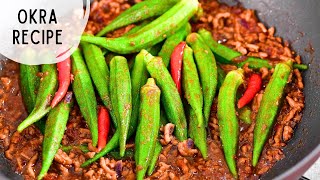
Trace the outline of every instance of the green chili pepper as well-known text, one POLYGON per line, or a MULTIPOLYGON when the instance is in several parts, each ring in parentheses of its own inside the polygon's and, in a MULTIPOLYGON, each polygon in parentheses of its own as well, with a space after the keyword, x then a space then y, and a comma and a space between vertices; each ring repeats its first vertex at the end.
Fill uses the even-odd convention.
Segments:
POLYGON ((242 54, 229 48, 228 47, 221 44, 214 40, 210 32, 204 29, 200 29, 198 32, 204 41, 209 46, 211 50, 214 54, 218 62, 225 64, 228 64, 233 63, 232 60, 242 55, 242 54))
POLYGON ((168 66, 170 61, 171 55, 174 49, 181 41, 185 40, 186 36, 191 32, 191 25, 188 23, 185 24, 185 25, 180 28, 177 32, 169 36, 165 41, 159 53, 159 55, 163 60, 164 63, 167 68, 168 66))
POLYGON ((136 171, 136 175, 138 180, 142 180, 144 177, 148 167, 151 159, 155 150, 158 134, 160 126, 160 90, 155 83, 155 81, 153 78, 149 78, 147 82, 141 89, 141 98, 140 103, 141 101, 140 114, 140 121, 137 130, 135 141, 135 153, 136 171))
POLYGON ((290 74, 292 70, 292 61, 289 61, 285 63, 280 63, 276 65, 275 69, 271 78, 266 88, 260 104, 260 107, 257 114, 256 119, 256 123, 254 131, 254 141, 252 165, 255 166, 257 165, 260 155, 263 149, 264 145, 273 126, 276 116, 278 112, 282 97, 283 97, 284 89, 288 81, 290 74))
POLYGON ((294 63, 293 65, 293 69, 306 70, 308 69, 308 66, 304 64, 300 64, 294 63))
POLYGON ((129 149, 125 151, 125 154, 122 158, 120 155, 118 151, 114 151, 109 153, 109 154, 113 159, 117 160, 121 160, 132 159, 134 156, 134 151, 133 149, 129 149))
MULTIPOLYGON (((205 42, 207 43, 211 50, 215 55, 217 59, 220 63, 233 64, 234 64, 233 60, 238 57, 242 56, 242 54, 228 47, 221 44, 214 40, 210 32, 204 29, 200 29, 198 32, 205 42)), ((246 57, 248 58, 244 61, 237 64, 236 64, 238 68, 240 68, 247 63, 249 64, 249 68, 255 69, 259 69, 263 67, 270 69, 274 66, 270 65, 268 60, 261 59, 256 57, 246 57)), ((309 66, 302 64, 294 64, 293 67, 298 69, 301 70, 307 70, 309 66)))
POLYGON ((82 151, 83 153, 87 153, 91 151, 89 150, 87 145, 70 146, 68 146, 60 145, 60 149, 65 152, 68 153, 73 149, 78 149, 82 151))
POLYGON ((273 68, 272 67, 272 65, 270 65, 268 60, 264 60, 259 58, 253 57, 248 57, 245 61, 238 63, 237 66, 239 68, 243 67, 244 65, 248 63, 248 67, 254 69, 259 69, 263 67, 265 67, 269 69, 273 68))
POLYGON ((217 115, 219 122, 220 138, 222 143, 226 161, 230 171, 237 178, 237 173, 236 162, 235 158, 236 156, 239 133, 239 125, 238 120, 236 115, 235 102, 237 90, 240 85, 244 82, 243 75, 243 69, 234 70, 229 72, 226 77, 219 92, 218 98, 217 115))
POLYGON ((153 17, 161 15, 171 8, 173 6, 179 1, 177 0, 150 0, 146 1, 143 1, 139 3, 136 4, 130 8, 123 12, 97 34, 97 36, 102 36, 109 32, 128 25, 137 22, 153 17))
POLYGON ((156 143, 152 158, 151 158, 147 172, 148 176, 152 175, 152 174, 154 171, 156 164, 158 160, 159 155, 160 155, 162 150, 162 146, 158 140, 157 139, 156 143))
MULTIPOLYGON (((256 57, 246 57, 248 58, 244 61, 237 64, 238 67, 240 68, 244 66, 244 65, 248 63, 248 67, 252 69, 259 69, 264 67, 270 69, 274 67, 272 64, 271 66, 268 60, 261 59, 256 57)), ((293 65, 293 69, 306 70, 308 69, 308 66, 304 64, 298 64, 294 63, 293 65)))
POLYGON ((120 156, 124 156, 125 151, 125 147, 129 129, 132 109, 132 97, 131 93, 132 91, 130 75, 129 69, 127 61, 124 57, 120 56, 115 56, 110 63, 110 73, 112 77, 110 79, 110 85, 111 93, 113 93, 112 97, 112 105, 115 101, 116 106, 117 107, 113 109, 118 112, 115 113, 117 118, 120 131, 120 136, 119 140, 120 148, 120 156))
POLYGON ((50 104, 51 98, 54 94, 56 92, 57 86, 57 72, 56 65, 52 65, 44 64, 46 65, 42 65, 42 70, 43 76, 39 86, 38 93, 36 99, 35 106, 34 108, 27 118, 18 126, 17 130, 20 132, 22 131, 30 125, 38 121, 48 113, 51 109, 50 104))
POLYGON ((193 58, 193 50, 188 46, 187 45, 184 49, 183 57, 182 82, 182 86, 184 91, 184 95, 196 115, 197 126, 200 127, 204 125, 204 119, 202 111, 203 107, 203 98, 202 91, 196 65, 193 58))
POLYGON ((219 66, 221 65, 217 65, 217 81, 218 79, 217 85, 217 89, 221 89, 220 88, 222 85, 226 76, 226 74, 224 70, 219 66))
POLYGON ((144 60, 146 56, 150 55, 149 53, 145 51, 141 51, 136 57, 134 61, 134 64, 131 72, 131 76, 132 94, 132 107, 131 122, 136 122, 130 124, 135 126, 136 129, 137 120, 138 121, 140 105, 140 90, 142 86, 146 83, 149 75, 144 60))
POLYGON ((63 137, 65 128, 66 128, 67 122, 69 118, 69 114, 73 103, 72 100, 72 93, 70 92, 66 94, 65 100, 61 102, 54 108, 50 111, 46 124, 46 128, 43 142, 42 155, 42 167, 40 172, 38 176, 38 179, 42 179, 46 174, 50 167, 54 158, 54 157, 58 150, 63 137))
POLYGON ((214 56, 210 50, 210 49, 202 39, 200 35, 196 33, 191 33, 193 34, 188 35, 186 42, 191 46, 194 51, 194 53, 196 64, 198 69, 202 87, 204 101, 204 105, 203 109, 205 126, 207 126, 209 121, 211 108, 213 100, 215 96, 218 79, 217 81, 217 67, 214 56))
POLYGON ((118 128, 113 136, 104 148, 92 158, 84 162, 81 166, 81 167, 85 167, 91 164, 99 159, 116 148, 119 146, 120 129, 118 128))
POLYGON ((104 105, 107 107, 114 124, 116 124, 116 118, 111 105, 111 101, 109 87, 110 77, 109 69, 104 57, 100 48, 95 45, 86 43, 82 43, 83 51, 85 59, 86 64, 88 68, 90 75, 101 99, 104 105))
POLYGON ((95 146, 97 145, 98 135, 97 111, 96 106, 97 108, 97 103, 94 90, 90 76, 82 56, 80 49, 76 49, 72 55, 72 73, 74 77, 74 80, 72 84, 72 88, 74 93, 81 112, 88 125, 91 132, 92 140, 92 145, 95 146))
POLYGON ((169 72, 162 61, 162 59, 158 57, 150 58, 145 59, 147 65, 147 69, 151 76, 156 80, 157 84, 160 88, 162 93, 161 97, 161 101, 165 109, 166 114, 168 118, 175 126, 175 134, 178 140, 182 141, 187 139, 187 126, 186 119, 182 102, 178 91, 174 82, 173 81, 171 76, 169 72))
POLYGON ((87 42, 99 45, 111 51, 121 54, 128 54, 132 53, 137 52, 145 48, 151 47, 156 44, 160 42, 170 35, 175 33, 179 29, 196 13, 198 6, 198 0, 181 0, 169 10, 161 16, 135 33, 127 36, 123 36, 118 38, 108 38, 100 37, 82 36, 81 39, 82 42, 87 42))
POLYGON ((197 116, 195 111, 191 108, 189 108, 189 134, 190 136, 193 140, 195 144, 198 148, 200 151, 204 159, 208 159, 207 144, 206 137, 207 139, 206 129, 204 125, 200 126, 198 126, 197 121, 197 116))
POLYGON ((252 112, 250 108, 247 106, 244 107, 240 109, 239 110, 239 119, 245 123, 247 124, 251 124, 252 120, 251 122, 251 112, 252 112))
MULTIPOLYGON (((22 97, 28 113, 31 113, 35 105, 36 99, 36 93, 38 90, 40 82, 40 77, 37 76, 38 73, 40 73, 40 66, 36 65, 28 65, 20 64, 20 88, 22 97)), ((44 134, 45 128, 45 121, 46 120, 42 119, 34 123, 36 127, 38 127, 41 133, 44 134)))

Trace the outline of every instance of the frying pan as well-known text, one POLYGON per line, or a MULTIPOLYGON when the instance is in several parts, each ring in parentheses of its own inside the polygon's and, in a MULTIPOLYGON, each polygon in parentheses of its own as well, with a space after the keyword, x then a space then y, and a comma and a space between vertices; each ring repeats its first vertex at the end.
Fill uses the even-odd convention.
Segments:
MULTIPOLYGON (((315 161, 320 155, 320 79, 320 24, 318 19, 320 16, 320 1, 316 0, 308 0, 306 1, 298 0, 223 0, 223 2, 233 5, 240 3, 246 8, 255 9, 260 20, 270 27, 275 25, 276 29, 276 35, 280 36, 289 41, 296 52, 301 55, 303 62, 309 65, 309 70, 303 73, 305 85, 304 94, 305 92, 305 106, 302 121, 297 127, 294 135, 292 139, 284 149, 286 158, 280 161, 267 173, 260 178, 263 179, 298 179, 315 161)), ((0 157, 0 179, 22 179, 22 177, 14 173, 12 168, 2 154, 0 157)))

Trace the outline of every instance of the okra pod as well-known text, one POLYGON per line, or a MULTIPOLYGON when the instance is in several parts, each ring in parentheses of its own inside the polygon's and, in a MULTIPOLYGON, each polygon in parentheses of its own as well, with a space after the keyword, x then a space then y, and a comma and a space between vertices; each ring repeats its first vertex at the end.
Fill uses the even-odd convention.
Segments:
MULTIPOLYGON (((20 64, 20 88, 22 97, 28 113, 31 113, 35 105, 37 93, 39 87, 40 81, 40 77, 37 76, 40 72, 40 66, 36 65, 28 65, 20 64)), ((34 123, 36 127, 38 127, 42 134, 44 134, 45 128, 45 121, 46 120, 42 119, 34 123)))
POLYGON ((148 58, 145 60, 147 64, 147 69, 152 78, 156 80, 157 84, 161 90, 162 93, 161 97, 161 101, 165 109, 168 118, 175 126, 175 134, 178 140, 182 141, 187 139, 187 126, 186 119, 182 102, 178 90, 173 81, 169 72, 162 61, 162 59, 158 57, 154 57, 152 58, 148 58))
POLYGON ((20 133, 22 131, 30 125, 38 121, 48 113, 51 109, 50 105, 51 101, 51 99, 56 91, 57 87, 57 81, 58 83, 57 76, 57 72, 56 65, 52 65, 46 64, 42 66, 42 70, 43 76, 39 86, 38 92, 34 108, 27 118, 24 120, 22 122, 18 127, 17 129, 20 133))
POLYGON ((109 32, 128 25, 153 17, 159 16, 166 12, 168 10, 178 2, 178 0, 147 0, 136 4, 125 11, 123 12, 118 16, 109 24, 99 32, 96 36, 102 36, 109 32))
POLYGON ((115 125, 116 123, 116 118, 112 108, 110 94, 109 86, 110 78, 110 74, 109 69, 104 57, 100 48, 95 45, 86 43, 82 43, 83 52, 85 59, 86 64, 88 68, 90 75, 99 95, 103 103, 107 108, 114 123, 115 125))
POLYGON ((224 70, 219 66, 221 65, 217 65, 217 81, 218 79, 217 86, 217 90, 220 89, 220 88, 222 85, 226 76, 226 74, 224 70))
POLYGON ((159 141, 158 139, 156 142, 156 143, 153 155, 150 161, 149 166, 147 172, 148 176, 151 176, 154 171, 156 164, 158 160, 158 158, 162 150, 162 146, 159 141))
POLYGON ((76 49, 72 55, 72 73, 74 77, 74 80, 72 84, 72 88, 74 93, 81 112, 88 125, 91 132, 92 140, 92 145, 95 146, 97 145, 98 137, 98 133, 97 110, 97 103, 95 94, 90 75, 88 71, 82 56, 80 49, 76 49))
POLYGON ((134 127, 133 126, 134 130, 136 128, 139 115, 140 103, 140 90, 142 86, 146 84, 149 75, 146 67, 145 60, 146 56, 151 55, 146 51, 142 50, 135 58, 133 67, 130 74, 131 78, 132 92, 132 108, 131 119, 131 123, 134 127))
POLYGON ((159 130, 160 126, 160 90, 155 83, 155 81, 153 78, 149 78, 146 84, 141 88, 140 97, 141 106, 140 107, 140 118, 139 124, 137 130, 135 141, 135 153, 136 171, 136 175, 138 180, 142 180, 144 177, 148 167, 151 159, 153 156, 157 140, 159 130))
POLYGON ((252 165, 255 166, 257 165, 260 155, 267 140, 270 132, 272 128, 279 109, 279 105, 281 104, 281 100, 283 96, 284 90, 289 78, 290 74, 292 70, 292 61, 288 61, 286 62, 277 64, 274 71, 272 76, 266 88, 260 104, 260 107, 257 114, 256 119, 256 123, 254 131, 254 137, 253 154, 252 165))
POLYGON ((189 108, 189 134, 190 136, 193 140, 196 146, 200 151, 204 159, 206 159, 208 158, 207 145, 207 141, 206 127, 203 125, 198 127, 197 120, 198 119, 195 111, 191 108, 189 108))
POLYGON ((158 55, 161 57, 166 67, 168 67, 170 60, 171 55, 174 49, 180 42, 185 40, 186 36, 191 32, 191 25, 188 23, 187 23, 181 27, 177 32, 169 36, 165 41, 158 55))
POLYGON ((167 37, 173 34, 185 24, 196 12, 199 4, 197 0, 181 0, 171 8, 158 18, 135 33, 127 36, 123 36, 118 38, 108 38, 100 37, 82 36, 81 39, 82 42, 87 42, 95 44, 103 47, 113 52, 121 54, 128 54, 138 52, 143 49, 150 47, 162 41, 167 37))
POLYGON ((200 127, 204 125, 204 119, 202 110, 203 108, 203 96, 199 78, 196 65, 193 58, 193 50, 188 46, 186 46, 184 50, 183 57, 183 63, 182 82, 182 86, 184 91, 184 95, 187 101, 195 113, 196 115, 197 126, 200 127))
POLYGON ((38 176, 38 179, 42 179, 46 174, 50 167, 54 158, 54 157, 58 150, 63 137, 65 128, 66 128, 67 122, 69 118, 69 114, 73 103, 72 100, 72 93, 68 92, 65 97, 64 101, 60 102, 57 106, 50 111, 48 118, 46 122, 46 128, 44 136, 43 144, 42 149, 42 167, 40 172, 38 176))
POLYGON ((236 161, 235 159, 238 147, 239 129, 239 125, 236 113, 235 104, 237 90, 240 85, 244 82, 243 72, 242 68, 241 69, 235 70, 229 72, 226 77, 220 89, 218 97, 217 114, 218 119, 219 123, 220 137, 222 143, 226 161, 230 171, 237 178, 237 172, 236 161))
POLYGON ((210 49, 202 39, 200 35, 196 33, 191 33, 193 34, 188 35, 186 42, 190 45, 194 52, 195 60, 198 70, 201 82, 203 94, 204 104, 203 108, 205 127, 206 125, 207 127, 210 116, 210 114, 212 103, 216 93, 217 83, 218 82, 217 77, 217 67, 215 59, 215 57, 210 50, 210 49))
POLYGON ((130 124, 131 115, 132 109, 132 94, 131 96, 132 91, 130 75, 129 69, 127 61, 124 57, 120 56, 115 56, 110 63, 110 75, 112 76, 110 79, 110 88, 113 94, 112 100, 112 104, 115 102, 117 109, 113 109, 118 112, 116 112, 116 116, 118 120, 118 126, 120 129, 120 136, 119 140, 120 150, 120 156, 124 156, 127 137, 130 124))

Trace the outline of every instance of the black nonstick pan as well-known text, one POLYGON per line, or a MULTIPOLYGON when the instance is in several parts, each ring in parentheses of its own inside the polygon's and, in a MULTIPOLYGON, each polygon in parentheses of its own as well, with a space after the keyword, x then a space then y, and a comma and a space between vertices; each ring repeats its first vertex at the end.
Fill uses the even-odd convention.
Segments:
MULTIPOLYGON (((304 172, 319 158, 320 154, 320 50, 320 25, 319 21, 320 13, 320 1, 316 0, 308 0, 304 1, 300 0, 242 0, 238 1, 234 0, 224 0, 223 2, 233 5, 240 3, 246 8, 255 9, 257 14, 261 21, 270 26, 276 27, 276 35, 280 36, 289 41, 296 52, 301 55, 303 62, 309 65, 309 70, 303 73, 305 86, 304 90, 305 96, 305 106, 302 121, 295 130, 295 135, 284 150, 286 157, 277 163, 268 173, 261 177, 261 179, 299 179, 304 172)), ((2 154, 0 157, 0 179, 21 179, 20 175, 16 175, 7 161, 2 154)))

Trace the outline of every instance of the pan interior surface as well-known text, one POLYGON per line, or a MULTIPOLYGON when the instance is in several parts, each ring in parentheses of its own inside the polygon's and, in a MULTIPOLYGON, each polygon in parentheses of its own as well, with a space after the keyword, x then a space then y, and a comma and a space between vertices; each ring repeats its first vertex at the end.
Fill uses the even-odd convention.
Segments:
MULTIPOLYGON (((320 17, 320 1, 316 0, 303 1, 299 0, 240 0, 241 4, 246 8, 255 9, 259 19, 270 27, 272 26, 276 27, 276 35, 281 37, 285 40, 288 40, 293 48, 302 58, 303 63, 309 65, 309 70, 303 73, 304 82, 305 86, 304 90, 305 98, 305 107, 302 120, 296 129, 293 137, 284 150, 286 157, 280 161, 266 174, 261 177, 263 179, 288 179, 297 178, 320 156, 320 133, 319 129, 320 125, 320 78, 320 50, 320 25, 317 18, 320 17)), ((15 174, 8 161, 2 154, 0 157, 0 179, 23 179, 17 174, 15 174)), ((231 5, 235 5, 240 1, 237 0, 222 0, 231 5)))

